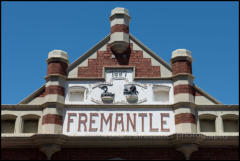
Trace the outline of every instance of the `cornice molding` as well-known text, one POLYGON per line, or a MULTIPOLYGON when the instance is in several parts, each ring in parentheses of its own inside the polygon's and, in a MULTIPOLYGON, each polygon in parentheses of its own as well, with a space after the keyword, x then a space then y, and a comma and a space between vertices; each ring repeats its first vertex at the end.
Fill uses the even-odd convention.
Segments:
POLYGON ((62 147, 108 147, 117 147, 122 146, 120 147, 133 146, 133 147, 140 146, 156 146, 161 147, 165 146, 170 147, 177 147, 183 144, 195 144, 199 146, 224 146, 239 147, 239 136, 208 136, 201 134, 186 134, 174 134, 167 136, 69 136, 62 134, 37 134, 30 136, 21 136, 21 137, 14 135, 10 136, 6 136, 2 135, 1 140, 2 148, 18 148, 29 147, 34 145, 39 146, 46 144, 56 144, 62 147))
POLYGON ((116 104, 105 104, 101 105, 97 104, 65 104, 57 102, 46 102, 40 105, 17 104, 16 105, 6 104, 1 105, 1 110, 15 110, 19 109, 23 110, 40 110, 47 107, 51 107, 56 106, 54 107, 69 108, 147 108, 171 108, 175 109, 183 107, 191 107, 195 108, 199 110, 225 110, 223 109, 230 110, 239 110, 239 105, 225 105, 221 104, 211 105, 198 105, 194 103, 188 102, 180 102, 173 104, 163 104, 159 105, 145 104, 144 105, 138 104, 134 105, 116 104))

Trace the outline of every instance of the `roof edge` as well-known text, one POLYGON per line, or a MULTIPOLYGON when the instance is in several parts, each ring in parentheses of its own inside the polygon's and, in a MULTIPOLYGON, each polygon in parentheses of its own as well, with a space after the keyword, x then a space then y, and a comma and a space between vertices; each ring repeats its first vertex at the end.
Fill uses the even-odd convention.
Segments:
POLYGON ((224 105, 222 104, 224 103, 222 103, 210 95, 202 89, 196 85, 194 83, 194 87, 198 90, 205 96, 215 103, 218 104, 224 105))
POLYGON ((32 99, 38 94, 41 92, 43 92, 41 91, 45 88, 45 84, 43 85, 31 94, 19 102, 18 105, 23 104, 25 104, 31 100, 29 99, 32 99))
POLYGON ((130 38, 136 43, 140 46, 148 53, 160 62, 168 69, 171 71, 172 71, 172 69, 171 65, 168 64, 170 63, 168 63, 159 56, 154 52, 151 50, 145 45, 133 36, 134 35, 129 34, 130 38))
POLYGON ((70 71, 74 68, 80 63, 83 61, 98 49, 103 46, 106 42, 110 40, 110 34, 108 35, 103 39, 96 44, 90 49, 81 56, 79 58, 69 65, 67 72, 69 73, 69 71, 70 71))

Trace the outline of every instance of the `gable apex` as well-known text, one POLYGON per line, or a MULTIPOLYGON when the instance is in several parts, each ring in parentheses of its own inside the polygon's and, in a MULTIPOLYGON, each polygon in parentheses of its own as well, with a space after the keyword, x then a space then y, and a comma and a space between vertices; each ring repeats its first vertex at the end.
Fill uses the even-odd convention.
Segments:
MULTIPOLYGON (((78 77, 77 75, 78 71, 78 67, 87 67, 88 65, 89 60, 92 61, 92 59, 97 59, 97 55, 99 51, 103 52, 109 50, 109 52, 112 52, 110 48, 110 35, 107 35, 104 39, 97 43, 96 45, 86 52, 80 57, 71 64, 69 65, 68 70, 68 78, 74 78, 78 77)), ((160 72, 162 73, 161 77, 172 77, 171 70, 172 72, 171 65, 170 65, 147 47, 133 36, 130 33, 129 35, 130 39, 130 43, 133 47, 134 48, 130 50, 138 51, 142 52, 144 60, 145 58, 148 59, 150 58, 150 62, 152 66, 159 66, 161 70, 160 72)), ((121 64, 117 64, 117 66, 120 65, 121 67, 121 64)), ((126 50, 125 54, 127 52, 126 50)), ((114 55, 115 54, 111 55, 114 56, 114 55)), ((129 64, 131 63, 130 61, 129 64)))

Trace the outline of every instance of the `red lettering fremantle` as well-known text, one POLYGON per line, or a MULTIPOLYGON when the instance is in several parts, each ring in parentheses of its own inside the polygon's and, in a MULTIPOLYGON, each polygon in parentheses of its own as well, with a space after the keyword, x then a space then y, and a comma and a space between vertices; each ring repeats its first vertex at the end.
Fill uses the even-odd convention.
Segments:
POLYGON ((169 117, 169 113, 161 113, 161 131, 164 132, 169 132, 170 130, 163 127, 163 125, 166 125, 166 121, 162 119, 165 117, 169 117))
POLYGON ((103 120, 107 126, 108 122, 110 122, 109 129, 109 131, 112 131, 112 115, 114 114, 110 113, 107 118, 108 119, 105 118, 104 113, 101 113, 101 118, 100 129, 101 133, 103 130, 103 120))
POLYGON ((92 132, 96 132, 97 130, 97 128, 93 128, 92 126, 95 122, 95 120, 93 120, 93 116, 98 116, 98 113, 90 113, 90 122, 89 131, 92 132))
POLYGON ((132 121, 132 120, 129 113, 127 113, 127 130, 125 131, 129 132, 129 122, 130 122, 134 132, 136 132, 136 113, 133 114, 134 119, 133 120, 135 121, 132 121))
POLYGON ((149 113, 150 117, 150 132, 158 132, 160 130, 157 128, 153 128, 152 125, 152 113, 149 113))
POLYGON ((68 133, 70 130, 70 123, 73 122, 73 119, 69 118, 72 116, 77 116, 77 114, 75 113, 68 113, 68 118, 67 131, 68 133))
POLYGON ((144 132, 144 117, 147 117, 147 114, 145 113, 139 113, 138 116, 142 118, 142 132, 144 132))
POLYGON ((117 131, 117 125, 120 124, 121 124, 122 128, 121 127, 122 130, 120 131, 124 131, 124 127, 123 118, 123 114, 121 113, 116 113, 116 115, 115 126, 114 131, 117 131), (120 116, 120 120, 118 119, 120 116))
POLYGON ((87 118, 87 114, 83 113, 79 113, 79 118, 78 131, 81 131, 81 124, 85 125, 84 126, 84 131, 87 131, 87 125, 86 127, 87 118), (82 118, 84 115, 85 119, 83 121, 82 118))
POLYGON ((155 113, 157 112, 130 112, 132 113, 126 112, 108 112, 104 113, 90 112, 75 112, 75 113, 71 111, 70 113, 67 113, 65 121, 67 121, 66 126, 66 131, 69 132, 81 132, 79 133, 86 132, 118 132, 116 133, 123 132, 170 132, 170 128, 171 124, 174 124, 174 118, 170 118, 170 114, 166 112, 165 113, 161 112, 155 113))

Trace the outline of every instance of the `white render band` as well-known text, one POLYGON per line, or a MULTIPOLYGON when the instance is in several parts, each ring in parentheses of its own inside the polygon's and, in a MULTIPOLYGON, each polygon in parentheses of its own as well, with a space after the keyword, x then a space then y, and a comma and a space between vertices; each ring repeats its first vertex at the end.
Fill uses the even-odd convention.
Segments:
POLYGON ((53 58, 61 58, 67 61, 68 63, 69 59, 67 52, 60 50, 53 50, 49 52, 48 55, 48 59, 53 58))
POLYGON ((191 51, 190 51, 186 49, 177 49, 172 52, 172 55, 171 59, 173 59, 177 57, 184 57, 188 58, 191 62, 193 61, 191 51))

